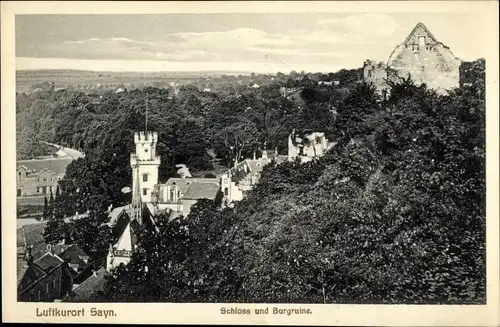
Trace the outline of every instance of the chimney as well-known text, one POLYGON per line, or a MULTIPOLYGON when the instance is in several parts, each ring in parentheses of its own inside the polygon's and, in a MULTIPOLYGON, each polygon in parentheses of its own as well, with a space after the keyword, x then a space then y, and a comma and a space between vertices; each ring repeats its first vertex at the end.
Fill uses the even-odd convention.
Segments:
POLYGON ((254 150, 253 155, 253 160, 256 160, 256 153, 254 150))
POLYGON ((31 244, 26 247, 26 249, 25 258, 27 262, 28 266, 32 264, 34 259, 32 253, 33 245, 31 244))
POLYGON ((53 246, 51 244, 47 244, 47 252, 49 252, 53 254, 53 246))

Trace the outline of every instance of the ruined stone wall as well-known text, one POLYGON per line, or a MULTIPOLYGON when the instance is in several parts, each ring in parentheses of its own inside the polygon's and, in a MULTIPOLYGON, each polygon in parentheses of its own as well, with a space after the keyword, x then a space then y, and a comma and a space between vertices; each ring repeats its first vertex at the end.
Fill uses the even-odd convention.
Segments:
POLYGON ((385 63, 379 61, 365 60, 363 68, 363 80, 368 83, 373 83, 379 93, 388 88, 386 81, 387 75, 387 67, 385 63))
POLYGON ((412 80, 418 85, 425 83, 429 89, 433 89, 444 94, 447 90, 459 87, 460 77, 460 70, 461 60, 455 57, 448 47, 439 42, 422 23, 418 23, 405 41, 394 49, 386 65, 382 62, 377 62, 369 60, 365 61, 363 69, 363 77, 364 81, 373 83, 379 92, 389 88, 385 80, 394 81, 411 76, 412 80))
POLYGON ((388 62, 388 67, 390 71, 388 78, 393 81, 399 77, 406 78, 410 75, 417 85, 425 83, 430 89, 434 89, 442 93, 447 92, 445 91, 459 86, 459 74, 460 60, 454 57, 450 50, 441 43, 427 43, 425 46, 405 43, 397 47, 391 55, 388 62))

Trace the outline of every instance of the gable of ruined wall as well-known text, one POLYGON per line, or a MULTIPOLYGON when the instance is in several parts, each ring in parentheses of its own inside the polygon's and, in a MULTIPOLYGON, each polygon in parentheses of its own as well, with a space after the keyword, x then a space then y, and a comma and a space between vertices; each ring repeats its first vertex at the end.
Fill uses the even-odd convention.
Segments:
POLYGON ((405 44, 398 46, 391 55, 388 62, 389 73, 388 75, 389 79, 393 80, 398 77, 407 78, 409 74, 418 85, 424 83, 431 89, 450 89, 459 86, 459 74, 460 60, 455 57, 448 48, 439 43, 418 51, 414 51, 412 47, 405 44))
POLYGON ((408 37, 405 41, 404 45, 409 46, 414 45, 418 45, 419 41, 419 37, 425 37, 426 45, 427 46, 431 46, 435 45, 439 43, 422 24, 418 24, 416 27, 408 37))

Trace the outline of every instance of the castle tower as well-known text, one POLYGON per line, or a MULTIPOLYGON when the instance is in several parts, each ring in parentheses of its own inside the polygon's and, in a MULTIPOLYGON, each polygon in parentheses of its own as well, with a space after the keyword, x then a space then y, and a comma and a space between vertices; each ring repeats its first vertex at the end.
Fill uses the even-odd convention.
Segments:
POLYGON ((134 135, 134 140, 136 147, 136 152, 131 154, 130 162, 133 174, 132 193, 133 191, 132 198, 136 200, 139 191, 142 203, 147 203, 151 202, 151 195, 155 185, 158 184, 158 170, 160 163, 160 156, 156 156, 156 148, 158 137, 157 132, 136 132, 134 135))

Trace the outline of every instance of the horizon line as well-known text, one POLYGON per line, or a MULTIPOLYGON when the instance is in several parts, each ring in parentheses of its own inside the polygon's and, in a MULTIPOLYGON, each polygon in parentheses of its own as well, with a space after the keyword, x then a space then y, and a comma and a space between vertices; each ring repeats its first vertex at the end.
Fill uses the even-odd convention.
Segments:
POLYGON ((333 64, 309 64, 274 62, 225 62, 209 61, 205 62, 195 61, 172 61, 150 60, 116 59, 81 59, 57 58, 16 57, 16 71, 70 70, 81 71, 108 72, 120 73, 135 72, 235 72, 240 72, 268 74, 273 74, 297 71, 319 72, 323 73, 328 72, 336 72, 342 69, 357 69, 362 67, 362 62, 356 67, 343 67, 333 64))

